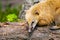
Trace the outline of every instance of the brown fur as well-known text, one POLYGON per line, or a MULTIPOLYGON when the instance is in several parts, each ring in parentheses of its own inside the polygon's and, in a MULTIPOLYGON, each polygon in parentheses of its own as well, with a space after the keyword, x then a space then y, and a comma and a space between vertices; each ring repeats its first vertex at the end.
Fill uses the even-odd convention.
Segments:
POLYGON ((56 23, 60 23, 60 22, 57 22, 60 21, 60 18, 59 18, 60 17, 60 0, 46 0, 44 2, 40 2, 34 5, 26 11, 26 15, 25 15, 26 20, 28 23, 30 25, 32 21, 32 20, 38 21, 38 25, 48 25, 54 21, 56 21, 56 23), (35 13, 37 12, 38 14, 35 13), (57 20, 59 20, 57 21, 57 20))

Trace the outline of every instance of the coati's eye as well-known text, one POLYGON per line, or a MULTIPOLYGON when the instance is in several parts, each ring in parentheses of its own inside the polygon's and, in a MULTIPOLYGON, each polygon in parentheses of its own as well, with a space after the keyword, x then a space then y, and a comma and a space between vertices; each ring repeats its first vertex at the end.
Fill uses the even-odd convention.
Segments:
POLYGON ((39 15, 39 13, 37 12, 34 13, 37 15, 39 15))

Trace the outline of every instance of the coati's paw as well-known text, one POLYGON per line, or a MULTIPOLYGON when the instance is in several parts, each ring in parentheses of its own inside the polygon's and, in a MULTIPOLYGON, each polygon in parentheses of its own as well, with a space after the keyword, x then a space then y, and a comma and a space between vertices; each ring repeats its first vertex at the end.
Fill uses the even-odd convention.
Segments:
POLYGON ((59 26, 54 26, 50 27, 50 30, 59 30, 60 28, 59 26))

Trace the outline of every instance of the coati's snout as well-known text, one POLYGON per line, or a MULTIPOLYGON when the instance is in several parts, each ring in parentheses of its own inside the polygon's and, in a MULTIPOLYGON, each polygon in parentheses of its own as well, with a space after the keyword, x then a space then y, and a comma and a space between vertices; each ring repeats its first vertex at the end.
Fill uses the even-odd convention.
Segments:
POLYGON ((38 22, 39 21, 32 20, 31 24, 29 24, 29 27, 28 32, 32 32, 36 26, 38 22))
POLYGON ((39 17, 40 19, 38 11, 34 10, 34 11, 27 10, 26 13, 25 18, 28 23, 29 27, 28 32, 32 32, 32 29, 33 31, 35 27, 39 21, 39 17))

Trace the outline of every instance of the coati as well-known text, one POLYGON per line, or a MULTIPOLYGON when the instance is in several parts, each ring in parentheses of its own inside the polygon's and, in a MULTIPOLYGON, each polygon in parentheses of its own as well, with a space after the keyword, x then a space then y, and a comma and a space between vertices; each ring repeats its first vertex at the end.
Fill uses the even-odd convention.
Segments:
MULTIPOLYGON (((33 30, 35 28, 36 24, 41 25, 51 25, 49 24, 53 23, 53 21, 57 24, 55 25, 60 24, 59 20, 60 22, 60 17, 59 19, 60 15, 60 0, 44 0, 44 1, 37 3, 32 6, 27 10, 26 11, 25 18, 29 25, 29 30, 27 31, 31 32, 31 30, 33 30)), ((54 28, 60 28, 60 27, 55 26, 57 27, 54 28)))

